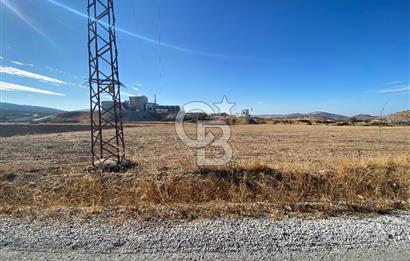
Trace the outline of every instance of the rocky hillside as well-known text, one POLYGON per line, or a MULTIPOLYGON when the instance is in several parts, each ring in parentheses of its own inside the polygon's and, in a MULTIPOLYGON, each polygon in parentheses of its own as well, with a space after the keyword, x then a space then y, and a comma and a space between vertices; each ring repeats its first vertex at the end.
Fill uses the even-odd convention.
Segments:
POLYGON ((37 106, 25 105, 21 105, 9 103, 0 103, 0 122, 27 122, 46 118, 51 117, 57 114, 62 112, 62 110, 51 108, 37 106))
POLYGON ((402 122, 407 123, 405 122, 410 122, 410 110, 406 110, 406 111, 399 112, 388 115, 384 117, 386 119, 391 122, 402 122))

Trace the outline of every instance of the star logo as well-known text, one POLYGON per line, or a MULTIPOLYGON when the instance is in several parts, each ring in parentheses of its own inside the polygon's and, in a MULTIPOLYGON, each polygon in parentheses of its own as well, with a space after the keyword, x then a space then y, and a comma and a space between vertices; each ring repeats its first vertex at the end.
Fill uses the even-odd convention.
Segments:
POLYGON ((218 109, 218 113, 226 113, 230 115, 232 115, 232 108, 236 106, 236 103, 230 102, 228 100, 225 94, 222 99, 220 103, 214 103, 214 104, 218 109))

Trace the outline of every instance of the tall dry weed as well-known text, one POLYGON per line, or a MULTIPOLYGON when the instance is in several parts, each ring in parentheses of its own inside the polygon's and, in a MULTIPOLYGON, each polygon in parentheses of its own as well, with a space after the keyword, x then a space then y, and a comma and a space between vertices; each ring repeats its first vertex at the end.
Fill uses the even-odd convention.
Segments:
POLYGON ((392 158, 379 158, 367 160, 359 159, 355 161, 339 159, 320 166, 305 163, 274 166, 255 161, 236 165, 214 168, 200 168, 181 175, 143 176, 131 174, 94 173, 77 176, 54 176, 29 182, 23 177, 17 177, 11 181, 4 173, 0 178, 0 213, 11 213, 23 208, 37 208, 43 211, 52 208, 94 208, 112 210, 121 207, 133 210, 140 216, 168 217, 170 213, 178 212, 183 216, 208 216, 228 214, 235 214, 244 216, 285 210, 302 213, 310 211, 307 206, 317 206, 325 212, 330 210, 330 206, 342 206, 346 209, 359 209, 375 212, 409 208, 410 188, 410 158, 406 156, 392 158))

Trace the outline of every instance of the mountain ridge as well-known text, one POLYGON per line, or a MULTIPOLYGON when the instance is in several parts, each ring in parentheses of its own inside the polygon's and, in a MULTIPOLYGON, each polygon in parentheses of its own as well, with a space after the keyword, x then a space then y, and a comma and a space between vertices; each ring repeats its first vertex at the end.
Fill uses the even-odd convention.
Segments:
POLYGON ((303 118, 316 119, 320 119, 325 120, 323 119, 340 121, 349 120, 351 117, 340 114, 336 114, 327 112, 319 111, 314 111, 316 112, 302 113, 278 114, 269 114, 255 115, 255 117, 265 118, 265 119, 269 118, 274 119, 299 119, 303 118))
POLYGON ((20 111, 33 113, 50 114, 54 115, 63 112, 63 110, 55 109, 55 108, 39 106, 29 105, 24 105, 16 104, 12 103, 0 102, 0 111, 20 111))
MULTIPOLYGON (((36 106, 32 105, 24 105, 2 102, 0 102, 0 118, 5 117, 9 114, 13 114, 13 116, 21 114, 22 116, 27 117, 31 114, 39 114, 39 116, 43 116, 48 115, 52 116, 61 115, 65 118, 70 118, 70 116, 77 118, 81 116, 81 112, 87 112, 87 110, 82 110, 66 111, 49 107, 36 106)), ((380 117, 367 114, 360 114, 349 116, 321 111, 313 111, 315 112, 303 113, 277 114, 266 114, 252 115, 257 118, 268 119, 307 119, 311 120, 334 121, 347 121, 354 118, 359 121, 374 120, 380 117)), ((389 121, 410 121, 410 110, 406 110, 382 116, 389 121)))

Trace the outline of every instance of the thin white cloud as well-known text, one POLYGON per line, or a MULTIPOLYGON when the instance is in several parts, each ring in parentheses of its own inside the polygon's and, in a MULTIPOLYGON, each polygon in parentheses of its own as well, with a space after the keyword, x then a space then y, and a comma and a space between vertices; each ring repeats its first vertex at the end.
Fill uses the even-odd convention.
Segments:
POLYGON ((138 92, 138 95, 142 95, 140 94, 142 93, 140 89, 143 85, 143 84, 138 81, 134 81, 136 82, 134 84, 137 86, 131 86, 131 88, 138 92))
POLYGON ((33 64, 28 64, 17 61, 13 61, 10 63, 22 66, 28 66, 33 67, 33 64))
POLYGON ((404 80, 395 80, 397 81, 392 81, 384 83, 387 85, 395 85, 403 83, 405 83, 408 81, 404 80))
POLYGON ((86 89, 86 86, 83 84, 73 83, 69 82, 71 83, 65 83, 69 86, 77 87, 81 88, 86 89))
POLYGON ((76 80, 80 79, 80 77, 72 74, 68 72, 63 71, 59 69, 49 66, 45 66, 44 68, 50 72, 52 73, 56 73, 66 76, 68 76, 76 80))
POLYGON ((37 88, 25 86, 7 82, 0 82, 0 91, 18 91, 25 92, 38 93, 47 95, 64 96, 65 96, 65 94, 59 93, 37 88))
MULTIPOLYGON (((197 50, 192 49, 160 41, 132 32, 119 27, 115 27, 116 31, 146 42, 163 47, 176 50, 182 52, 211 57, 221 58, 226 59, 232 58, 233 59, 258 60, 263 60, 268 61, 268 59, 261 58, 257 57, 243 56, 236 56, 216 53, 197 50)), ((46 0, 50 3, 74 14, 84 18, 89 19, 89 17, 87 14, 83 13, 55 0, 46 0)), ((109 26, 108 24, 101 21, 98 22, 105 26, 109 26)))
POLYGON ((410 84, 409 86, 405 86, 393 88, 384 89, 376 91, 376 93, 392 93, 409 92, 410 90, 410 84))
POLYGON ((66 82, 53 78, 46 76, 30 72, 16 68, 12 67, 4 67, 0 66, 0 73, 4 73, 6 74, 13 75, 21 77, 30 78, 35 79, 40 81, 49 83, 57 85, 66 84, 66 82))
POLYGON ((128 92, 121 91, 121 95, 126 96, 138 96, 136 94, 126 93, 128 92))
POLYGON ((1 0, 0 2, 9 10, 12 12, 20 19, 26 24, 38 33, 45 37, 47 37, 46 34, 39 29, 30 18, 23 13, 10 3, 9 0, 1 0))
POLYGON ((132 87, 132 89, 133 89, 139 93, 141 93, 140 89, 136 87, 132 87))
POLYGON ((45 66, 46 69, 51 72, 56 72, 62 74, 66 74, 65 72, 56 68, 49 66, 45 66))
POLYGON ((0 56, 0 59, 4 59, 4 57, 0 56))

